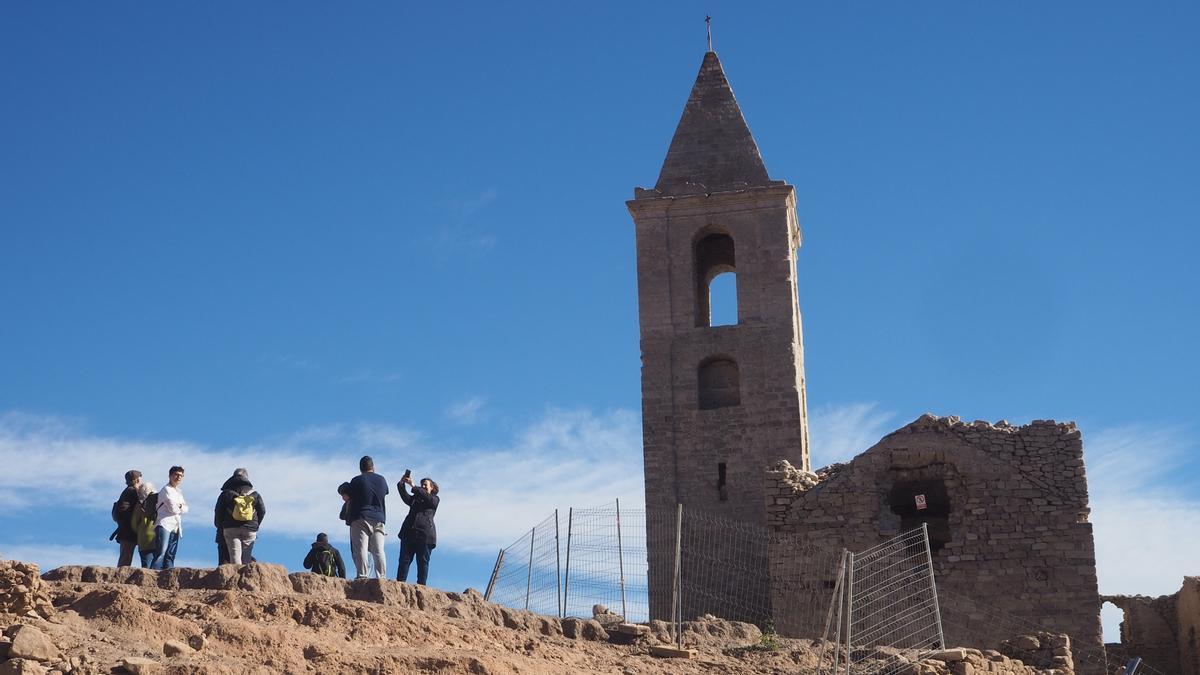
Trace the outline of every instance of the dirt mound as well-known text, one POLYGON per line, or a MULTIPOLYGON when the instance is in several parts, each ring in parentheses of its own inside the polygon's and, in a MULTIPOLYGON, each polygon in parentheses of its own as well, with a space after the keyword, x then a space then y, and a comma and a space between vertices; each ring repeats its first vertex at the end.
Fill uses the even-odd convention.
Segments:
POLYGON ((345 581, 304 573, 288 575, 281 566, 256 564, 205 569, 180 569, 161 572, 128 568, 64 567, 45 574, 43 596, 52 604, 50 620, 0 615, 0 628, 16 622, 35 625, 56 648, 40 665, 66 673, 104 673, 138 669, 167 673, 327 672, 348 673, 470 673, 478 675, 593 673, 755 673, 800 672, 815 663, 816 651, 810 641, 781 639, 768 646, 755 626, 708 617, 684 625, 684 643, 699 651, 696 660, 669 660, 652 657, 649 648, 660 640, 674 642, 666 624, 655 622, 650 634, 622 642, 615 623, 607 630, 595 619, 562 620, 492 605, 473 590, 455 594, 388 580, 345 581))

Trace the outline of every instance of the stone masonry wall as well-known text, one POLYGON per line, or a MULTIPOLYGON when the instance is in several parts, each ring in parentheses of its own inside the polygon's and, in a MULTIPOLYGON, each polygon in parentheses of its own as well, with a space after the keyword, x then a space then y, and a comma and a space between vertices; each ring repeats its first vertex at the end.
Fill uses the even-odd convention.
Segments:
MULTIPOLYGON (((886 437, 849 463, 813 474, 781 462, 768 471, 765 486, 768 523, 776 533, 792 533, 823 549, 861 551, 927 521, 934 546, 933 559, 948 643, 995 648, 1013 632, 1001 622, 965 614, 956 621, 945 620, 956 610, 954 596, 963 598, 962 605, 1014 616, 1046 630, 1070 634, 1077 669, 1081 672, 1100 672, 1104 666, 1092 528, 1090 524, 1081 435, 1074 425, 1039 420, 1023 427, 926 415, 886 437), (918 511, 914 506, 918 493, 928 500, 928 508, 918 511)), ((771 561, 773 587, 784 588, 775 578, 790 578, 808 565, 802 549, 774 551, 771 561)), ((779 617, 776 624, 788 629, 789 617, 779 617)), ((787 606, 786 598, 775 597, 777 606, 787 606)), ((815 581, 831 586, 832 578, 815 581)))
POLYGON ((1200 577, 1185 577, 1177 602, 1177 642, 1179 649, 1180 672, 1186 675, 1200 675, 1200 577))
POLYGON ((1139 657, 1154 668, 1166 675, 1200 675, 1200 646, 1198 642, 1200 631, 1200 577, 1185 577, 1180 591, 1174 594, 1156 597, 1115 595, 1102 597, 1102 601, 1111 602, 1122 610, 1124 615, 1120 628, 1121 643, 1107 645, 1111 662, 1123 663, 1133 657, 1139 657))
MULTIPOLYGON (((670 616, 673 530, 655 526, 661 522, 673 522, 675 507, 764 526, 762 469, 782 457, 802 466, 807 461, 802 350, 795 294, 795 247, 798 239, 793 188, 783 185, 707 195, 633 200, 629 203, 636 225, 642 364, 642 409, 651 617, 664 618, 670 616), (732 239, 736 251, 738 325, 724 326, 697 325, 696 241, 716 231, 732 239), (735 361, 740 372, 740 404, 706 410, 701 408, 698 375, 700 364, 717 357, 735 361)), ((691 607, 697 615, 720 610, 723 600, 716 605, 691 607)), ((768 599, 765 589, 753 604, 767 606, 768 599)), ((689 568, 688 551, 682 565, 689 568)))
POLYGON ((1177 595, 1155 597, 1119 596, 1102 596, 1102 601, 1111 602, 1123 611, 1124 616, 1120 626, 1120 644, 1109 646, 1109 653, 1122 664, 1129 658, 1140 657, 1156 669, 1168 675, 1179 675, 1179 655, 1177 645, 1177 595))

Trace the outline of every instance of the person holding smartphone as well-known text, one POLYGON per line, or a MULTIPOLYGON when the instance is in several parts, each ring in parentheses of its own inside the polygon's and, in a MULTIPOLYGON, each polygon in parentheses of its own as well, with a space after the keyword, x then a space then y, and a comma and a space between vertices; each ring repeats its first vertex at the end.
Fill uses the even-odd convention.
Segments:
POLYGON ((406 582, 411 564, 415 558, 417 565, 417 584, 426 585, 431 552, 436 546, 436 530, 434 519, 440 501, 438 485, 430 477, 422 478, 418 486, 414 486, 409 469, 397 486, 402 500, 411 508, 400 529, 399 535, 401 546, 397 581, 406 582), (412 486, 411 495, 406 486, 412 486))

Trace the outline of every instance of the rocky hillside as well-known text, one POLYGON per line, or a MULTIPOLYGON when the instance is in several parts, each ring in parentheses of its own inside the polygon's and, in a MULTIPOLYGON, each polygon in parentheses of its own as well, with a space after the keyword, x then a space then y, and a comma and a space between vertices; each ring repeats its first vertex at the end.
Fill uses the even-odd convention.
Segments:
MULTIPOLYGON (((617 616, 600 611, 596 620, 549 618, 488 604, 476 590, 452 593, 385 580, 344 581, 304 573, 288 574, 283 567, 263 564, 156 572, 135 568, 63 567, 39 577, 36 566, 0 561, 0 627, 7 626, 0 644, 0 673, 397 673, 550 674, 579 673, 812 673, 819 645, 811 641, 765 638, 755 626, 710 618, 685 624, 684 641, 698 652, 694 659, 663 659, 650 655, 651 645, 671 641, 666 623, 653 622, 635 636, 616 631, 617 616)), ((993 651, 951 650, 934 659, 908 665, 908 675, 969 675, 976 670, 1021 675, 1052 672, 1063 675, 1070 670, 1038 671, 993 651)))

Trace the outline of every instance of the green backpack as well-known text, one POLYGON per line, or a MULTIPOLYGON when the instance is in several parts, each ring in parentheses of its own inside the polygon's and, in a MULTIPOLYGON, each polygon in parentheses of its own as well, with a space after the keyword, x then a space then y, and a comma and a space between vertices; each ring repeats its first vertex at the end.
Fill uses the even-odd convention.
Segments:
POLYGON ((334 551, 330 549, 323 549, 318 554, 316 564, 314 567, 314 572, 331 577, 337 576, 337 569, 335 555, 334 551))

